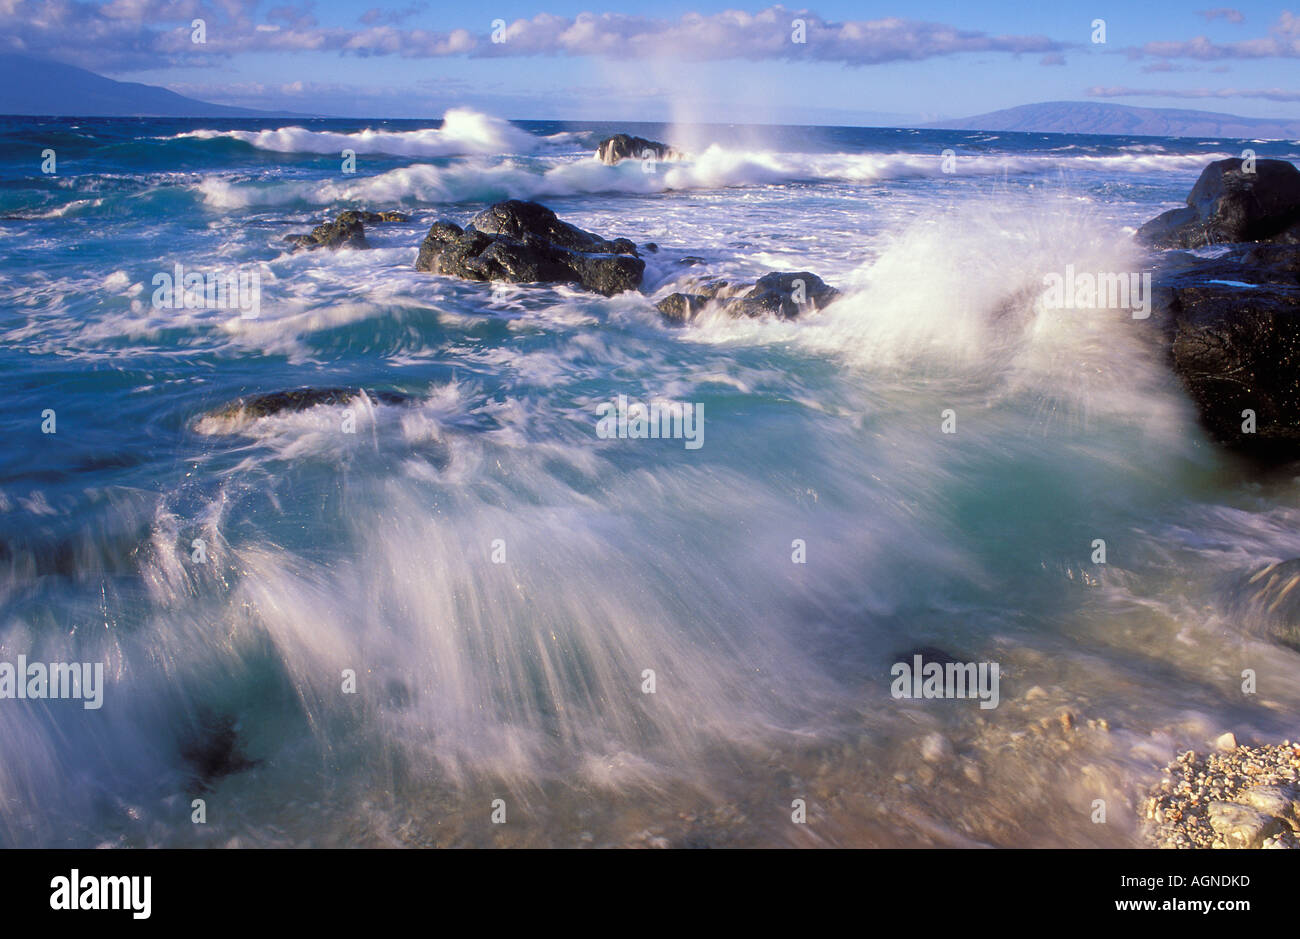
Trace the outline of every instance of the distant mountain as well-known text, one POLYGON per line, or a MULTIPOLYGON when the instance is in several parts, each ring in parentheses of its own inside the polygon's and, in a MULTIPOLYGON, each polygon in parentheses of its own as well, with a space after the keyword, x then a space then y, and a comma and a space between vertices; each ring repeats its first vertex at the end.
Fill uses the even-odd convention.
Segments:
POLYGON ((1096 102, 1066 102, 1030 104, 959 120, 950 120, 924 125, 931 128, 1017 132, 1253 139, 1300 139, 1300 120, 1249 118, 1220 113, 1178 109, 1155 109, 1096 102))
POLYGON ((83 69, 56 62, 10 53, 0 53, 0 114, 9 115, 95 117, 137 116, 160 117, 262 117, 275 113, 213 104, 189 98, 160 87, 139 83, 115 81, 83 69))

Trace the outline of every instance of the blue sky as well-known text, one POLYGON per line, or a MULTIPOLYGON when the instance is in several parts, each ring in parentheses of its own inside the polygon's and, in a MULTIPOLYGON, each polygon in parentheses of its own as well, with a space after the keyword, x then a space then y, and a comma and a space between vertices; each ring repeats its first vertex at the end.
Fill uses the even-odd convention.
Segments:
POLYGON ((0 48, 59 59, 120 79, 146 82, 219 103, 346 116, 438 117, 450 106, 466 105, 510 118, 738 121, 796 123, 886 123, 957 117, 1043 100, 1096 100, 1143 106, 1191 108, 1265 117, 1300 117, 1300 0, 1288 3, 1142 2, 960 2, 948 0, 790 4, 663 0, 597 4, 567 0, 484 0, 481 4, 412 0, 110 0, 0 0, 0 48), (207 42, 192 43, 190 22, 203 17, 207 42), (793 20, 804 20, 806 43, 793 42, 793 20), (1105 20, 1106 43, 1092 42, 1096 19, 1105 20), (491 41, 494 20, 505 21, 504 42, 491 41))

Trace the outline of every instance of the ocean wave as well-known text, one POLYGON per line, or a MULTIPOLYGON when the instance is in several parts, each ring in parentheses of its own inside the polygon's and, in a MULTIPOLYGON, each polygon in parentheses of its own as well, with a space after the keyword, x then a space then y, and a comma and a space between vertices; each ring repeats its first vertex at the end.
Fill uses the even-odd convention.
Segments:
POLYGON ((233 139, 242 141, 258 149, 282 153, 338 154, 346 148, 358 153, 430 158, 469 155, 493 155, 534 152, 548 140, 534 136, 501 119, 465 108, 452 108, 445 113, 441 127, 407 131, 379 131, 368 129, 353 133, 311 130, 296 126, 260 131, 228 130, 199 130, 177 135, 171 139, 233 139))
MULTIPOLYGON (((690 159, 665 163, 627 161, 611 167, 591 158, 549 164, 521 159, 498 161, 468 158, 446 166, 417 163, 368 177, 336 181, 236 182, 219 176, 206 177, 197 187, 207 205, 222 209, 300 204, 313 205, 364 202, 370 204, 427 204, 488 201, 506 198, 533 199, 604 193, 650 194, 659 192, 737 188, 804 182, 863 184, 893 179, 945 177, 940 154, 806 154, 730 149, 714 144, 690 159)), ((994 176, 1103 171, 1135 173, 1159 172, 1186 173, 1199 171, 1210 157, 1203 155, 1124 154, 1105 156, 1076 156, 1064 160, 1038 156, 958 156, 954 167, 958 176, 994 176)))

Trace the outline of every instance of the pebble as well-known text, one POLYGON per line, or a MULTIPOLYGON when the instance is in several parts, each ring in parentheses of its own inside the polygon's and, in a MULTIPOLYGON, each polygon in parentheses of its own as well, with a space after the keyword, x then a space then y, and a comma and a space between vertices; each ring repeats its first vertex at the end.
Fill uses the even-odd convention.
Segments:
POLYGON ((1194 751, 1185 751, 1169 764, 1162 778, 1149 793, 1142 813, 1148 821, 1146 836, 1159 847, 1224 848, 1300 848, 1300 751, 1288 742, 1278 745, 1238 745, 1232 734, 1225 734, 1216 741, 1216 750, 1199 757, 1194 751))
POLYGON ((942 734, 932 733, 923 738, 920 744, 922 758, 929 763, 939 763, 950 759, 954 753, 952 745, 942 734))

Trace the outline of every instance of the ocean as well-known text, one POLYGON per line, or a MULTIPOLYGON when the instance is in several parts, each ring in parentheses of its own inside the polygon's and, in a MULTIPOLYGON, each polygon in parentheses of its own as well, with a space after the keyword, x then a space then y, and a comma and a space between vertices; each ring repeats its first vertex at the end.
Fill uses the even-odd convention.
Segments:
POLYGON ((1262 474, 1212 445, 1153 339, 1156 318, 1042 300, 1045 274, 1143 271, 1135 227, 1183 201, 1206 163, 1244 151, 1296 161, 1300 143, 863 128, 514 123, 459 109, 442 121, 3 119, 0 123, 0 374, 0 662, 103 663, 100 707, 55 698, 0 699, 0 846, 1140 846, 1140 798, 1180 748, 1206 749, 1218 735, 1281 740, 1300 709, 1300 635, 1290 621, 1246 603, 1252 576, 1300 553, 1300 489, 1290 473, 1262 474), (436 218, 464 224, 491 202, 534 199, 585 230, 648 244, 643 290, 606 298, 571 286, 474 283, 415 271, 416 249, 436 218), (750 283, 769 271, 814 272, 842 293, 829 307, 789 320, 708 312, 683 327, 664 322, 653 302, 704 277, 750 283), (894 667, 917 656, 998 666, 997 703, 897 696, 894 667), (695 407, 701 442, 597 434, 598 411, 621 397, 695 407), (290 252, 282 240, 348 208, 408 212, 411 221, 365 227, 372 250, 290 252), (257 277, 257 308, 155 302, 176 271, 257 277), (289 412, 216 414, 240 398, 303 387, 366 389, 368 395, 289 412), (599 163, 597 142, 622 130, 682 148, 682 161, 599 163))

